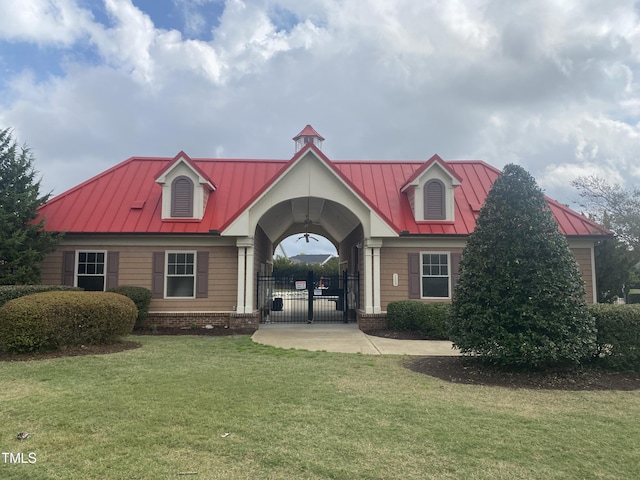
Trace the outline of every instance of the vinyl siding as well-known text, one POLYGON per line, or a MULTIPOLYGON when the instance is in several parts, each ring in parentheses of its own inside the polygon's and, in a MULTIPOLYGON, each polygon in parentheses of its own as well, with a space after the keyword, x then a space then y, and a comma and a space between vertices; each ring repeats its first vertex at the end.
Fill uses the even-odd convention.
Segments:
POLYGON ((578 263, 581 274, 585 283, 586 293, 585 299, 588 303, 592 303, 594 296, 594 289, 591 264, 591 248, 572 248, 571 250, 578 263))
MULTIPOLYGON (((414 247, 410 248, 406 247, 381 247, 381 310, 386 311, 388 303, 395 301, 406 300, 409 298, 409 266, 408 257, 409 253, 416 253, 432 251, 442 252, 459 253, 463 252, 461 248, 454 248, 432 247, 426 248, 414 247), (398 286, 394 287, 392 281, 394 272, 398 274, 398 286)), ((448 299, 430 299, 421 301, 428 302, 448 302, 448 299)))
POLYGON ((150 311, 174 312, 181 311, 232 311, 237 299, 237 248, 232 246, 194 247, 195 246, 180 247, 173 244, 165 247, 159 246, 148 247, 136 246, 93 245, 89 246, 68 244, 63 246, 59 246, 57 250, 46 257, 42 264, 42 284, 62 284, 62 252, 70 250, 102 250, 119 252, 119 262, 118 285, 133 285, 152 289, 152 255, 154 251, 176 250, 205 251, 209 252, 208 284, 208 298, 180 299, 152 299, 150 311))
MULTIPOLYGON (((452 253, 462 253, 462 248, 453 248, 449 249, 441 247, 433 248, 424 248, 414 247, 410 248, 396 247, 381 247, 381 307, 384 312, 389 302, 409 299, 409 285, 408 254, 429 251, 448 251, 452 253), (392 281, 393 272, 398 274, 398 286, 393 288, 392 281)), ((585 282, 586 290, 585 300, 589 303, 593 302, 593 285, 591 263, 591 250, 588 248, 571 248, 572 251, 578 263, 580 271, 585 282)), ((449 301, 447 300, 433 300, 422 300, 426 302, 449 301)))

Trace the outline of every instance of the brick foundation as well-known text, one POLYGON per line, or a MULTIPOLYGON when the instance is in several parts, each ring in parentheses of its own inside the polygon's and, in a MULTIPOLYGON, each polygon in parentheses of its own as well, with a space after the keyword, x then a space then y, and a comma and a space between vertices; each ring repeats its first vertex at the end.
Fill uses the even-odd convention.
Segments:
POLYGON ((209 325, 234 329, 258 329, 259 325, 259 312, 242 314, 234 312, 149 312, 144 325, 148 327, 153 325, 159 327, 188 327, 195 325, 202 327, 209 325))
POLYGON ((357 310, 357 318, 358 326, 360 330, 373 330, 388 329, 387 313, 368 314, 361 310, 357 310))

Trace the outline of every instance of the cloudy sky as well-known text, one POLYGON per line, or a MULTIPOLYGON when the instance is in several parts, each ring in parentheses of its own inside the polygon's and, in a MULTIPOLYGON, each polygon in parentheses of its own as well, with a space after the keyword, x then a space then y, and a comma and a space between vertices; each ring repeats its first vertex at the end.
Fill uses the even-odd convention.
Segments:
POLYGON ((309 123, 326 138, 323 151, 332 159, 426 160, 435 153, 446 159, 481 159, 499 168, 517 162, 529 171, 549 196, 576 207, 577 193, 569 183, 578 176, 597 175, 627 186, 640 183, 640 5, 634 0, 22 0, 0 0, 0 128, 13 127, 15 139, 30 146, 43 179, 43 190, 58 194, 131 156, 173 156, 183 149, 191 157, 290 158, 294 152, 293 136, 309 123))

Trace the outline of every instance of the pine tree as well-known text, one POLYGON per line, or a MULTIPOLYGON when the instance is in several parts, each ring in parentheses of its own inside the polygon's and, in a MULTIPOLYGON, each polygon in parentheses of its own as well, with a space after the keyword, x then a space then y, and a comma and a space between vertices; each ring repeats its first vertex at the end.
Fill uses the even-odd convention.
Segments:
POLYGON ((451 323, 451 339, 462 352, 477 354, 496 365, 542 368, 565 363, 577 363, 592 354, 595 342, 595 325, 588 312, 584 298, 585 286, 566 237, 561 233, 543 194, 532 177, 521 167, 508 164, 493 185, 479 214, 474 232, 470 235, 460 265, 460 278, 453 297, 453 317, 451 323))
POLYGON ((32 284, 40 281, 40 264, 47 253, 52 252, 60 238, 60 234, 45 232, 43 219, 38 220, 37 208, 47 200, 50 195, 40 196, 40 181, 36 179, 37 173, 33 167, 34 159, 27 146, 19 148, 13 138, 10 129, 0 130, 0 284, 32 284))

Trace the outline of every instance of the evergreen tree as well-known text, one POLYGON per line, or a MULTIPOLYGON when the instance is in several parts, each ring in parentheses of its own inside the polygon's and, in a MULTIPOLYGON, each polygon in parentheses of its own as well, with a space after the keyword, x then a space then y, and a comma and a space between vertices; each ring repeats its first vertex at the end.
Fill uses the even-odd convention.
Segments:
POLYGON ((479 214, 474 232, 469 237, 460 265, 460 277, 454 293, 450 338, 463 353, 479 354, 484 359, 501 366, 515 366, 531 368, 541 368, 569 362, 576 363, 593 353, 595 341, 595 327, 584 300, 585 288, 577 263, 547 204, 543 194, 531 176, 521 166, 507 165, 492 187, 479 214))
POLYGON ((581 205, 590 217, 614 232, 616 237, 602 241, 595 245, 596 277, 598 289, 598 302, 610 302, 615 296, 623 297, 623 285, 635 284, 638 280, 637 272, 640 268, 640 187, 625 188, 616 184, 610 184, 602 178, 592 177, 581 177, 571 183, 577 188, 582 199, 581 205))
MULTIPOLYGON (((627 244, 623 243, 618 237, 613 237, 597 242, 594 249, 596 280, 598 291, 598 301, 602 303, 610 303, 617 297, 624 298, 625 287, 633 283, 633 274, 634 266, 638 264, 638 255, 640 252, 630 250, 627 244)), ((609 216, 605 213, 602 223, 605 227, 610 228, 609 216)))
POLYGON ((37 208, 47 200, 50 195, 40 196, 40 181, 36 179, 36 172, 33 165, 33 157, 27 147, 18 148, 9 129, 0 130, 0 284, 32 284, 40 281, 40 264, 46 254, 53 251, 61 235, 44 231, 44 220, 38 220, 37 208))

